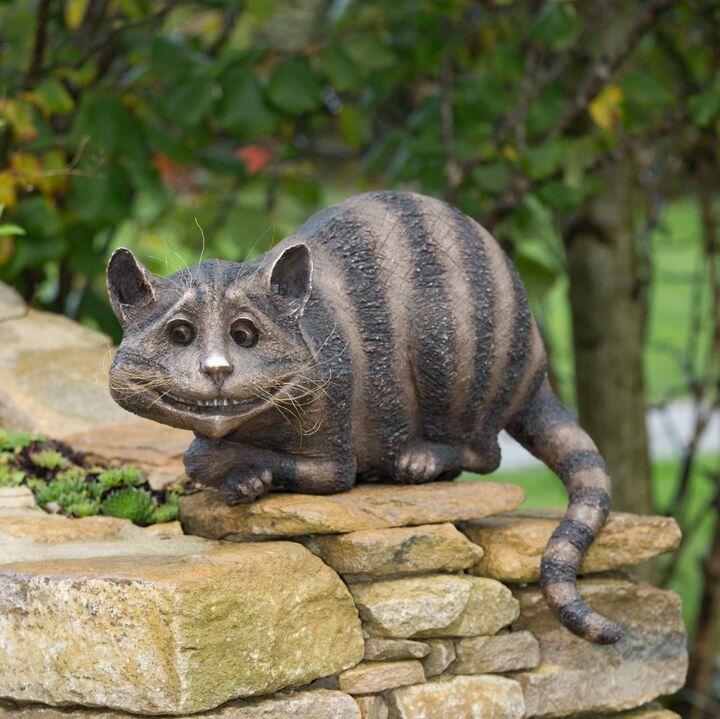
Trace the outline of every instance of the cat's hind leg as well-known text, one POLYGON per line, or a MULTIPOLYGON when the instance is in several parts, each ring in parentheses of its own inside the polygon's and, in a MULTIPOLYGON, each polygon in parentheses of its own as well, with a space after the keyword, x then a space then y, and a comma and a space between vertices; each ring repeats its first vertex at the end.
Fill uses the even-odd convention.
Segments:
POLYGON ((401 483, 424 483, 439 479, 451 479, 457 476, 463 471, 468 471, 484 474, 494 471, 499 464, 500 453, 495 440, 495 450, 479 450, 466 446, 422 440, 410 441, 399 453, 394 464, 394 478, 401 483))

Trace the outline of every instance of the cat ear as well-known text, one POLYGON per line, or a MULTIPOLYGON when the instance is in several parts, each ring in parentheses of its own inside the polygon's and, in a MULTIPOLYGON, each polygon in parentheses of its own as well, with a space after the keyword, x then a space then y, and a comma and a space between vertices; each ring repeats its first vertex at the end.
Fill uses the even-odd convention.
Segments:
POLYGON ((113 254, 108 263, 106 274, 107 287, 112 309, 123 327, 129 323, 134 310, 146 306, 155 300, 154 277, 134 255, 131 251, 125 248, 119 248, 113 254))
POLYGON ((299 243, 286 248, 275 261, 270 272, 269 289, 281 302, 290 308, 290 313, 300 316, 310 295, 312 286, 312 261, 309 247, 303 243, 299 243))

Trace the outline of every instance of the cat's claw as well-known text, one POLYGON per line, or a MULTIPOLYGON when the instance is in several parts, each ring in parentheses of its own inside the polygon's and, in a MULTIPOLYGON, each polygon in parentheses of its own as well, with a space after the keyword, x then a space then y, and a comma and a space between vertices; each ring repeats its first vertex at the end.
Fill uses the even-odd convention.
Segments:
POLYGON ((237 470, 230 473, 223 482, 221 492, 227 504, 232 505, 252 502, 268 494, 272 480, 272 474, 268 469, 259 471, 237 470))

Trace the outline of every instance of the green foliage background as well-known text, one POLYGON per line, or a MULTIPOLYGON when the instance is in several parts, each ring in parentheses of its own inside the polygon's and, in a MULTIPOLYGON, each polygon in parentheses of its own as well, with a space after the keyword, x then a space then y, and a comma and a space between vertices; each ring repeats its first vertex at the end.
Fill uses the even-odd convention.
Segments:
MULTIPOLYGON (((707 17, 718 18, 718 2, 678 3, 662 20, 660 31, 642 38, 627 61, 575 109, 602 23, 613 23, 591 3, 567 2, 474 4, 460 0, 395 0, 391 3, 235 1, 83 0, 12 2, 0 2, 0 199, 7 221, 26 230, 24 236, 0 231, 0 278, 15 285, 38 305, 73 316, 118 338, 119 329, 109 310, 101 274, 110 251, 121 244, 131 247, 157 272, 169 272, 204 255, 240 261, 267 248, 318 208, 350 193, 376 187, 406 187, 443 196, 494 228, 523 274, 555 354, 563 390, 570 399, 572 387, 562 303, 552 300, 564 272, 561 225, 598 187, 597 170, 635 148, 663 139, 665 125, 674 131, 672 151, 678 155, 703 132, 717 135, 720 81, 716 49, 708 41, 707 17), (37 38, 38 13, 45 18, 45 37, 37 38)), ((673 383, 672 360, 648 360, 653 390, 658 394, 673 383)), ((655 172, 656 158, 646 159, 646 172, 655 172)), ((661 246, 665 237, 656 231, 652 241, 661 246)), ((688 189, 678 182, 674 189, 679 197, 688 189)), ((639 197, 640 223, 647 198, 639 197)), ((685 246, 700 240, 695 236, 682 239, 685 246)))

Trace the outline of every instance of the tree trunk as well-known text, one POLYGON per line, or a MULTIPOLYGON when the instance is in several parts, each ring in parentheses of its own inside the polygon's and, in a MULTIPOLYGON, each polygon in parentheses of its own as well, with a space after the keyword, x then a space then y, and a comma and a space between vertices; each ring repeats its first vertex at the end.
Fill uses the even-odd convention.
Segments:
POLYGON ((569 266, 569 284, 575 361, 577 398, 580 422, 599 446, 613 479, 613 508, 647 514, 652 510, 645 415, 645 399, 643 369, 644 304, 638 275, 631 189, 632 171, 629 163, 623 163, 604 179, 604 187, 565 233, 565 240, 569 266))

